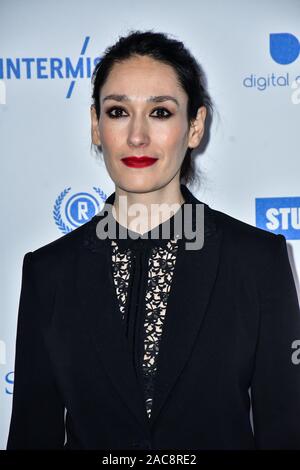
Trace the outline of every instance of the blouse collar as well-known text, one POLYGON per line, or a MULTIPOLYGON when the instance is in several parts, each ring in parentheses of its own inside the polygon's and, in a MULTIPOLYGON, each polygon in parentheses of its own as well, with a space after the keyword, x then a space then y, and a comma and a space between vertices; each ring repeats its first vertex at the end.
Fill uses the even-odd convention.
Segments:
POLYGON ((134 235, 126 238, 120 238, 118 229, 120 225, 112 214, 112 208, 115 198, 115 192, 110 195, 106 200, 103 207, 85 226, 84 245, 92 251, 97 252, 104 250, 106 246, 105 241, 115 240, 122 251, 129 248, 138 249, 146 249, 153 246, 166 246, 170 239, 178 238, 180 243, 181 239, 185 240, 185 234, 183 225, 184 221, 184 214, 188 205, 190 206, 187 212, 188 218, 192 213, 192 224, 191 228, 194 233, 196 230, 196 206, 203 203, 205 211, 204 236, 209 237, 216 232, 216 225, 215 218, 212 211, 209 206, 195 197, 185 184, 180 184, 180 188, 184 201, 177 212, 168 219, 142 235, 123 227, 127 236, 127 229, 129 234, 134 235), (99 237, 97 231, 97 226, 102 217, 106 217, 107 213, 111 215, 111 219, 116 225, 115 236, 107 231, 107 236, 104 240, 99 237), (178 216, 178 221, 175 225, 175 221, 178 216), (182 228, 178 231, 178 226, 182 228), (158 238, 154 238, 158 234, 158 238), (165 234, 168 234, 167 238, 165 234))
MULTIPOLYGON (((176 240, 182 238, 183 228, 184 212, 187 204, 192 204, 194 201, 194 197, 185 184, 181 184, 180 187, 184 202, 174 214, 166 220, 143 234, 133 231, 122 225, 112 216, 112 219, 115 224, 115 236, 112 234, 108 235, 110 239, 116 241, 121 251, 125 251, 128 249, 139 250, 144 250, 153 247, 165 247, 171 239, 176 240)), ((113 205, 115 198, 115 191, 106 199, 105 204, 113 205)))

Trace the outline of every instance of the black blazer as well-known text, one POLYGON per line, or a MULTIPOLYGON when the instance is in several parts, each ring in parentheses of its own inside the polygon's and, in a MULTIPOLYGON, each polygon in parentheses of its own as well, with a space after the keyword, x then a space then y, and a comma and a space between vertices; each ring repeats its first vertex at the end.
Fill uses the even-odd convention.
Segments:
MULTIPOLYGON (((24 256, 17 331, 13 407, 7 449, 195 449, 300 449, 300 368, 296 346, 300 338, 300 313, 294 280, 288 258, 285 238, 252 226, 205 205, 205 239, 203 248, 197 251, 182 250, 178 252, 158 359, 158 367, 151 420, 147 416, 142 391, 137 382, 121 323, 119 307, 115 293, 107 240, 100 240, 95 233, 99 215, 72 232, 24 256), (251 427, 250 397, 252 402, 254 434, 251 427)), ((191 194, 195 204, 201 202, 191 194)))

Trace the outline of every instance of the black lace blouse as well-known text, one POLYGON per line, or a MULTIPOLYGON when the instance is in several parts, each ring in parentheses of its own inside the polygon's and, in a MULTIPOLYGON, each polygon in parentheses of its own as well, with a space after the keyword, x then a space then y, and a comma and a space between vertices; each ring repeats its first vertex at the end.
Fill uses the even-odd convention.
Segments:
MULTIPOLYGON (((162 333, 169 293, 170 293, 178 248, 178 235, 174 230, 174 215, 150 231, 141 235, 122 226, 116 221, 116 238, 110 240, 113 275, 115 288, 120 308, 120 314, 123 321, 136 374, 144 392, 147 415, 150 419, 154 389, 154 385, 160 341, 162 333), (170 228, 169 237, 165 238, 163 234, 163 226, 167 223, 170 228), (120 227, 131 235, 126 238, 119 238, 120 227), (153 238, 155 230, 158 238, 153 238)), ((183 206, 178 209, 181 211, 183 206)))

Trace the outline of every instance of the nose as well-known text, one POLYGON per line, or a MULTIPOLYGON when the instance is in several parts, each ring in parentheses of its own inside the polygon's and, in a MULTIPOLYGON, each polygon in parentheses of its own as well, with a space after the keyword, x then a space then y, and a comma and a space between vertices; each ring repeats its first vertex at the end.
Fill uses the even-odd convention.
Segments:
POLYGON ((141 118, 139 118, 134 120, 130 123, 130 127, 128 133, 128 145, 131 146, 144 146, 148 145, 150 141, 149 134, 147 129, 147 125, 143 122, 141 118))

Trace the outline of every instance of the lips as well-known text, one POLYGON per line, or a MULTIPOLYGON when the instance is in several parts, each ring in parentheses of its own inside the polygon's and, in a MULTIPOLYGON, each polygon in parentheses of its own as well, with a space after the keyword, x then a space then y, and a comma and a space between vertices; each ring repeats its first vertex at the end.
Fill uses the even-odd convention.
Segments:
POLYGON ((137 168, 141 168, 152 165, 159 159, 155 158, 146 156, 134 157, 136 156, 129 156, 131 157, 126 157, 122 159, 122 162, 127 166, 137 168))

